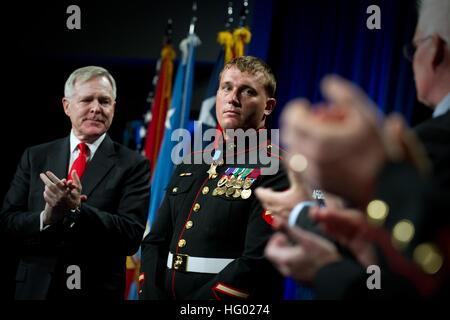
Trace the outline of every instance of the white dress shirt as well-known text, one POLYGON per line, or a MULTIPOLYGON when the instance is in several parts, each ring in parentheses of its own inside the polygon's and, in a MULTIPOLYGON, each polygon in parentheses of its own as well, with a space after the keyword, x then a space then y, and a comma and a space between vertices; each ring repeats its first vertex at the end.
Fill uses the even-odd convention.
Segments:
POLYGON ((444 114, 448 112, 450 108, 450 91, 439 103, 436 107, 432 115, 433 118, 444 114))
MULTIPOLYGON (((67 173, 69 173, 73 163, 78 156, 80 151, 78 147, 78 144, 82 142, 74 135, 73 131, 72 129, 70 136, 70 151, 71 151, 69 164, 67 173)), ((87 165, 92 158, 93 158, 95 153, 100 145, 103 141, 106 135, 106 133, 105 133, 92 143, 86 143, 87 147, 88 147, 86 151, 86 163, 87 165)))
POLYGON ((287 223, 291 226, 295 226, 296 224, 297 219, 304 207, 313 207, 317 205, 314 201, 304 201, 299 203, 292 209, 287 223))

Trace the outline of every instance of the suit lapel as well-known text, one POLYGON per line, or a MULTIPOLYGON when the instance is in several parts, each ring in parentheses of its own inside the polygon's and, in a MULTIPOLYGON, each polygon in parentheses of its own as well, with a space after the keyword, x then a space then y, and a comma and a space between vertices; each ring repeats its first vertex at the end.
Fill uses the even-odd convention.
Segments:
POLYGON ((89 197, 90 193, 94 190, 97 185, 111 169, 114 165, 114 162, 112 158, 115 154, 114 146, 112 141, 107 134, 104 140, 99 147, 96 152, 92 160, 88 164, 86 168, 85 172, 81 180, 82 188, 82 193, 89 197))
POLYGON ((47 165, 50 171, 54 173, 58 178, 62 179, 67 177, 68 171, 69 160, 70 150, 70 143, 69 138, 64 138, 66 139, 61 139, 60 143, 56 145, 54 152, 50 152, 47 161, 47 165))

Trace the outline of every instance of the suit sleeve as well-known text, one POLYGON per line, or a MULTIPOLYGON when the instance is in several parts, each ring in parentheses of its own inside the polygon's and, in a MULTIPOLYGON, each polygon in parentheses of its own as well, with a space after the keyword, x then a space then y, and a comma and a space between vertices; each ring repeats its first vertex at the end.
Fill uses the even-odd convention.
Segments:
POLYGON ((413 251, 420 243, 432 241, 434 235, 428 229, 436 228, 432 224, 444 223, 440 216, 441 212, 448 212, 448 210, 438 210, 442 201, 436 199, 437 191, 410 166, 402 164, 389 164, 384 167, 379 176, 378 190, 375 198, 385 201, 389 209, 386 219, 375 235, 375 245, 377 257, 377 264, 381 271, 380 279, 381 291, 368 288, 367 281, 370 275, 363 266, 358 263, 354 258, 345 257, 341 261, 324 266, 316 273, 315 285, 318 299, 359 299, 363 298, 374 299, 380 298, 385 299, 398 297, 419 299, 418 284, 423 284, 424 278, 414 271, 416 265, 413 261, 413 251), (386 245, 380 246, 384 243, 391 243, 393 238, 392 231, 395 225, 402 220, 414 225, 415 233, 413 238, 403 246, 401 250, 387 250, 386 245), (413 280, 420 280, 415 284, 413 280))
POLYGON ((29 158, 30 158, 30 152, 28 148, 23 154, 20 161, 10 187, 5 197, 0 215, 0 229, 3 236, 10 238, 23 239, 38 235, 40 230, 40 211, 29 211, 28 200, 30 196, 30 178, 31 166, 29 158))
POLYGON ((141 158, 123 174, 123 178, 117 186, 119 189, 117 204, 110 209, 102 209, 88 202, 81 204, 80 221, 76 223, 75 228, 85 237, 89 237, 92 241, 92 245, 96 245, 102 247, 106 246, 125 255, 132 255, 138 250, 145 227, 148 214, 148 206, 150 198, 150 166, 148 160, 144 158, 141 158))

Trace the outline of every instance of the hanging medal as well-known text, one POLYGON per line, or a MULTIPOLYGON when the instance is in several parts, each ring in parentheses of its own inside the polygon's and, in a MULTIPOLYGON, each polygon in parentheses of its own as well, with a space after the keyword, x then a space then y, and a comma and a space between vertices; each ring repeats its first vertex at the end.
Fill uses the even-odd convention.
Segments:
POLYGON ((241 192, 241 198, 243 199, 247 199, 251 196, 252 192, 252 191, 250 188, 253 183, 257 178, 260 175, 261 169, 257 169, 255 168, 249 173, 248 177, 245 181, 243 185, 243 189, 244 188, 241 192))
POLYGON ((207 171, 207 172, 209 175, 209 179, 215 179, 218 175, 216 169, 219 166, 223 165, 224 162, 223 159, 219 159, 221 160, 216 160, 211 163, 210 167, 207 171))
POLYGON ((244 180, 249 173, 251 173, 252 170, 250 168, 246 168, 242 170, 237 179, 234 186, 235 188, 233 195, 234 198, 239 198, 241 195, 242 190, 241 190, 244 184, 244 180))
POLYGON ((225 173, 219 180, 217 184, 217 186, 213 191, 213 196, 226 194, 225 193, 227 189, 227 188, 225 185, 230 178, 230 175, 233 173, 234 169, 235 168, 228 168, 225 173))
POLYGON ((234 194, 236 186, 236 183, 238 179, 237 176, 243 169, 241 168, 235 168, 232 173, 231 177, 228 180, 225 185, 227 187, 226 194, 225 192, 227 198, 234 194))

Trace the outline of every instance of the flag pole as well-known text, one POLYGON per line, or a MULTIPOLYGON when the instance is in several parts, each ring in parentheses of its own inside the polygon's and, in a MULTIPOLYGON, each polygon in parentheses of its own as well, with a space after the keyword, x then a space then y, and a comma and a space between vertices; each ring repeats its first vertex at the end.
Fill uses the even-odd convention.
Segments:
POLYGON ((243 0, 240 14, 239 27, 233 31, 233 45, 234 43, 233 57, 238 57, 244 55, 244 48, 245 44, 250 42, 251 34, 249 28, 245 26, 248 14, 249 14, 248 0, 243 0))
MULTIPOLYGON (((195 45, 196 40, 195 29, 197 21, 198 20, 196 15, 197 13, 197 2, 198 1, 194 0, 192 7, 192 17, 189 29, 188 38, 188 42, 186 58, 186 64, 190 57, 193 53, 193 49, 195 45)), ((180 121, 180 128, 185 127, 186 124, 184 120, 185 120, 186 116, 185 112, 187 111, 183 107, 181 111, 182 111, 180 121)), ((184 88, 186 89, 190 80, 189 75, 193 72, 190 70, 186 70, 184 82, 184 88)), ((187 102, 188 90, 184 90, 182 97, 182 105, 186 105, 187 102)), ((192 65, 188 64, 187 69, 195 67, 192 65)))
POLYGON ((248 5, 248 0, 243 0, 242 6, 241 8, 240 17, 239 26, 241 27, 245 27, 246 20, 249 13, 249 7, 248 9, 249 3, 248 5))
POLYGON ((197 1, 195 0, 193 1, 192 10, 193 14, 190 25, 189 31, 189 35, 193 35, 195 31, 195 28, 197 20, 197 15, 196 17, 197 9, 197 1))
POLYGON ((164 45, 173 43, 172 42, 173 36, 173 22, 172 18, 168 18, 168 19, 165 31, 164 38, 164 45))
POLYGON ((225 20, 225 30, 231 30, 232 25, 234 21, 233 14, 233 2, 229 0, 227 8, 227 12, 225 20))

